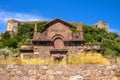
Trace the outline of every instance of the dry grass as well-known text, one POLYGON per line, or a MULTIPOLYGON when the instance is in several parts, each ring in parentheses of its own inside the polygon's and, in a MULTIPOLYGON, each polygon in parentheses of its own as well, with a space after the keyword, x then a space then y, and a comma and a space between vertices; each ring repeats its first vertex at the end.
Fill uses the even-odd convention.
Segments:
POLYGON ((101 64, 108 65, 111 63, 99 53, 91 51, 89 52, 75 55, 69 54, 68 57, 68 64, 101 64))
POLYGON ((38 58, 33 58, 29 59, 21 59, 21 63, 22 62, 21 64, 37 64, 38 66, 38 64, 43 65, 48 64, 48 60, 46 58, 45 60, 38 58))
POLYGON ((67 60, 63 60, 59 62, 55 62, 52 60, 48 59, 44 59, 44 60, 39 58, 25 59, 18 58, 12 57, 8 57, 5 61, 4 59, 1 55, 0 60, 0 64, 37 64, 38 66, 38 64, 42 65, 51 64, 61 64, 61 65, 69 63, 67 64, 74 64, 72 65, 77 64, 101 64, 108 65, 111 63, 109 61, 100 54, 96 52, 88 52, 86 53, 78 54, 74 55, 72 54, 68 54, 68 62, 65 61, 67 60))
POLYGON ((5 61, 3 56, 2 56, 0 56, 0 64, 21 64, 22 63, 20 58, 14 58, 10 56, 9 56, 5 61))

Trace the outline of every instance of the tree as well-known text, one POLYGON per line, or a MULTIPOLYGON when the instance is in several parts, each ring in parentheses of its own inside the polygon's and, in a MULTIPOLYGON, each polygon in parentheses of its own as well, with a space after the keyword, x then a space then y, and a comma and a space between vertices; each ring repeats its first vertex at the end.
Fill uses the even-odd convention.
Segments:
POLYGON ((34 24, 30 23, 32 24, 24 23, 26 24, 21 25, 19 29, 18 30, 18 35, 24 37, 24 38, 28 38, 32 39, 33 38, 34 28, 34 24))
POLYGON ((95 39, 97 42, 101 42, 102 40, 102 36, 101 35, 97 35, 95 38, 95 39))
POLYGON ((10 39, 10 35, 8 31, 7 31, 3 34, 2 38, 5 39, 10 39))
POLYGON ((45 26, 47 23, 47 21, 42 21, 44 22, 40 22, 37 24, 37 28, 38 32, 44 32, 45 30, 45 26))
POLYGON ((3 40, 2 45, 4 47, 8 47, 17 48, 18 43, 17 39, 19 39, 14 37, 12 38, 11 38, 7 40, 3 40))

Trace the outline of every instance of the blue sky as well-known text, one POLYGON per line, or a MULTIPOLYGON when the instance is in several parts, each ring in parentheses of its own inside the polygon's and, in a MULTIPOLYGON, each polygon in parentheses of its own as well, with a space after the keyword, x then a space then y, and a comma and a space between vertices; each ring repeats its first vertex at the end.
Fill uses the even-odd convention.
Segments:
POLYGON ((120 34, 120 0, 1 0, 0 3, 0 32, 5 32, 6 28, 6 24, 7 20, 12 18, 13 16, 14 18, 15 19, 27 21, 36 20, 52 20, 56 18, 60 18, 66 21, 75 22, 81 22, 85 24, 93 25, 94 24, 100 20, 109 23, 110 29, 111 31, 116 32, 120 34))

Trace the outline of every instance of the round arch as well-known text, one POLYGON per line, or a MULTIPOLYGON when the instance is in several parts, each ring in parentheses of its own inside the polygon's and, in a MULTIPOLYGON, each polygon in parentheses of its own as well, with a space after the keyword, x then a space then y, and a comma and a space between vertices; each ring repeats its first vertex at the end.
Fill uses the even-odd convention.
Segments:
POLYGON ((64 37, 62 35, 58 34, 54 35, 52 38, 52 40, 55 40, 57 38, 62 38, 60 39, 64 40, 64 37))
POLYGON ((63 49, 64 47, 64 37, 60 35, 54 35, 56 36, 52 36, 54 37, 52 38, 54 42, 54 48, 57 49, 63 49))

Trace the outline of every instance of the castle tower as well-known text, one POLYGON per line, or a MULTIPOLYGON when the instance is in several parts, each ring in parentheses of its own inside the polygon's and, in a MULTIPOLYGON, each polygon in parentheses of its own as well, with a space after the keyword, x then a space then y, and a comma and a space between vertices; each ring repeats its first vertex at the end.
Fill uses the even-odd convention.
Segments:
POLYGON ((11 19, 7 21, 7 29, 6 27, 7 30, 6 31, 12 32, 16 33, 18 29, 19 23, 19 21, 12 19, 11 19))
POLYGON ((100 21, 96 23, 96 25, 95 23, 93 27, 96 28, 104 28, 108 33, 109 31, 109 24, 103 21, 100 21))

